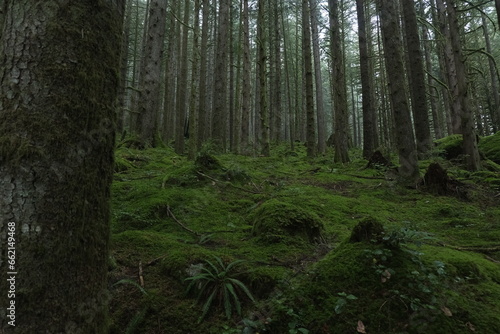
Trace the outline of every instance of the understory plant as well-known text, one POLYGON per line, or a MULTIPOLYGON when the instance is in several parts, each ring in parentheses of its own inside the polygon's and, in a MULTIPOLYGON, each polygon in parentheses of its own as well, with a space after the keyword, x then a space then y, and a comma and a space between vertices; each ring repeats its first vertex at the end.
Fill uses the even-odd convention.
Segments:
POLYGON ((243 260, 238 260, 225 264, 220 257, 214 256, 214 261, 206 260, 204 265, 200 267, 200 272, 194 276, 184 279, 190 281, 186 292, 190 293, 193 289, 197 289, 197 301, 203 303, 202 310, 202 314, 199 319, 200 323, 206 315, 213 307, 218 308, 223 308, 225 314, 228 319, 232 316, 234 309, 238 315, 241 315, 241 301, 242 295, 246 295, 251 301, 255 301, 251 293, 244 283, 235 278, 236 273, 234 269, 237 265, 243 262, 243 260))

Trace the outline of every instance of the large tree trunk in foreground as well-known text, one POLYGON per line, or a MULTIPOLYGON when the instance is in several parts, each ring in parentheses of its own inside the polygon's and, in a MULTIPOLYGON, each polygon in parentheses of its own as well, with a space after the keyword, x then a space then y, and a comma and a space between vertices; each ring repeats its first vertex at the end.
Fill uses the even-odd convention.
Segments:
POLYGON ((109 200, 113 169, 115 102, 117 92, 124 2, 110 1, 62 1, 48 0, 35 4, 29 0, 8 1, 0 48, 1 62, 0 89, 0 205, 0 269, 3 275, 0 281, 1 333, 69 333, 74 334, 107 333, 107 269, 110 209, 109 200))

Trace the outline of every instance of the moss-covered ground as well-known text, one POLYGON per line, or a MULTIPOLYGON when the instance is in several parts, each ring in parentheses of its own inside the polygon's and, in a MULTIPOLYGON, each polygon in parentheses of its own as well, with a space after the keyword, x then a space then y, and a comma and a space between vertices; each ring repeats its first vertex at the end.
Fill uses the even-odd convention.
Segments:
POLYGON ((110 309, 111 333, 221 333, 500 333, 500 189, 498 165, 487 161, 493 167, 479 173, 469 173, 438 155, 421 163, 421 175, 431 162, 440 162, 452 177, 463 182, 465 196, 436 196, 425 192, 423 187, 403 188, 396 184, 390 170, 365 167, 367 163, 356 150, 351 152, 352 162, 344 165, 331 163, 331 154, 308 161, 302 148, 291 152, 283 146, 274 149, 270 158, 250 157, 227 154, 201 155, 196 162, 175 154, 170 148, 143 150, 119 148, 116 153, 116 171, 112 191, 112 240, 109 277, 111 294, 110 309), (197 275, 202 264, 218 256, 227 264, 237 260, 245 260, 234 268, 234 278, 242 282, 257 300, 254 304, 245 294, 238 294, 242 307, 241 316, 234 311, 229 319, 224 314, 224 301, 214 299, 206 317, 200 319, 205 300, 197 301, 194 295, 186 294, 187 278, 197 275), (355 225, 366 220, 380 222, 386 231, 382 235, 357 242, 348 242, 355 225), (143 281, 144 290, 138 288, 143 281))

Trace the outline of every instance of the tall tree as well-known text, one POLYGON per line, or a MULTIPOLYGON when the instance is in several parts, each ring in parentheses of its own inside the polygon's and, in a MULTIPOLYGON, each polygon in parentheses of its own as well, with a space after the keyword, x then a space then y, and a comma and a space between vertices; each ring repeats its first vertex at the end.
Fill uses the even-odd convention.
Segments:
POLYGON ((199 122, 199 111, 197 107, 199 102, 198 100, 199 92, 198 94, 199 74, 200 53, 199 38, 199 14, 201 6, 201 0, 195 0, 194 10, 193 37, 193 53, 191 79, 191 92, 189 104, 189 126, 188 130, 189 135, 188 156, 189 159, 194 160, 199 147, 197 147, 198 139, 197 141, 199 122))
POLYGON ((419 178, 419 173, 416 148, 412 125, 410 110, 406 94, 406 90, 401 88, 405 86, 403 73, 404 73, 403 57, 402 53, 401 30, 399 23, 400 16, 398 11, 397 0, 377 0, 380 19, 388 83, 395 123, 395 132, 400 165, 399 172, 403 182, 412 184, 419 178))
POLYGON ((4 1, 6 11, 0 44, 0 183, 0 235, 12 237, 7 245, 5 239, 1 241, 0 265, 2 273, 12 272, 8 278, 0 280, 0 302, 4 313, 7 305, 15 310, 15 319, 2 317, 0 321, 0 333, 107 333, 107 282, 110 211, 109 200, 113 169, 115 102, 117 95, 124 2, 107 0, 99 1, 64 1, 48 0, 35 4, 29 0, 4 1), (8 263, 7 246, 15 248, 15 262, 8 263))
POLYGON ((229 12, 230 0, 219 0, 219 11, 217 37, 216 54, 214 72, 213 108, 212 123, 212 138, 215 144, 221 149, 226 150, 226 132, 228 109, 228 52, 229 12))
POLYGON ((304 80, 305 90, 305 104, 306 126, 306 134, 307 156, 312 157, 316 156, 317 151, 316 140, 315 116, 314 105, 314 95, 312 58, 311 41, 310 10, 310 9, 308 0, 302 0, 302 43, 304 71, 305 81, 304 80))
POLYGON ((340 19, 339 0, 329 0, 330 23, 332 66, 332 75, 335 80, 334 89, 334 96, 333 96, 335 108, 334 113, 334 140, 335 152, 334 161, 344 163, 349 162, 348 150, 349 146, 349 113, 347 103, 347 91, 345 75, 344 60, 342 49, 342 39, 340 23, 340 19))
POLYGON ((202 10, 202 18, 201 41, 200 47, 201 55, 200 53, 199 98, 198 113, 199 117, 198 132, 196 139, 198 148, 201 148, 203 142, 207 139, 209 126, 207 97, 208 87, 207 81, 208 69, 208 64, 207 60, 208 52, 209 18, 210 0, 202 0, 203 7, 202 10))
MULTIPOLYGON (((500 96, 498 79, 497 72, 494 60, 489 56, 488 60, 492 92, 494 105, 492 107, 491 113, 493 131, 496 132, 500 127, 500 96)), ((486 46, 486 50, 489 55, 492 55, 493 53, 491 42, 488 30, 488 22, 486 14, 483 12, 481 12, 482 24, 484 37, 484 41, 486 46)))
POLYGON ((462 48, 459 35, 459 28, 457 10, 454 0, 448 0, 446 8, 448 19, 451 44, 456 70, 458 101, 459 101, 461 121, 461 132, 463 136, 463 147, 466 157, 468 170, 472 171, 476 171, 480 169, 480 158, 477 143, 477 136, 475 130, 473 115, 469 102, 469 94, 467 86, 467 82, 465 64, 464 58, 462 54, 462 48))
POLYGON ((250 119, 251 111, 251 73, 250 50, 249 23, 249 11, 248 0, 243 0, 243 11, 242 15, 243 33, 243 64, 242 87, 242 111, 241 130, 241 147, 242 153, 247 154, 249 146, 250 119))
POLYGON ((191 0, 185 0, 184 7, 183 23, 181 26, 182 33, 180 59, 180 69, 178 77, 178 83, 176 105, 176 116, 175 141, 174 148, 176 153, 181 154, 184 152, 184 144, 185 126, 188 103, 187 105, 188 85, 188 64, 190 61, 188 55, 188 40, 190 9, 191 0))
POLYGON ((424 157, 431 148, 431 139, 430 126, 428 114, 424 66, 424 59, 422 53, 415 6, 414 0, 402 0, 403 18, 406 40, 406 46, 408 51, 409 65, 409 73, 411 100, 411 106, 413 114, 416 141, 418 153, 424 157))
POLYGON ((367 36, 367 29, 371 28, 366 23, 367 21, 365 11, 365 1, 361 0, 356 0, 356 4, 358 23, 359 52, 360 54, 360 69, 362 92, 363 127, 363 155, 366 159, 370 157, 378 145, 378 141, 375 102, 374 100, 373 75, 370 64, 370 59, 367 36))
POLYGON ((265 26, 265 0, 258 0, 258 7, 257 32, 257 43, 258 47, 257 60, 257 67, 259 86, 258 96, 259 100, 259 114, 261 135, 260 142, 260 147, 261 155, 266 156, 270 156, 269 121, 269 111, 267 97, 267 69, 266 71, 267 63, 266 45, 265 26))
POLYGON ((315 92, 317 116, 318 147, 318 153, 322 154, 326 152, 327 131, 323 95, 323 88, 321 68, 319 26, 319 20, 318 18, 320 14, 319 8, 319 4, 317 0, 310 0, 311 16, 311 21, 312 43, 313 49, 314 71, 315 86, 316 88, 315 92))
POLYGON ((136 129, 143 143, 146 147, 150 146, 154 147, 156 143, 158 117, 161 105, 161 96, 160 91, 162 60, 164 45, 163 41, 165 32, 166 22, 166 12, 167 0, 151 0, 149 8, 146 37, 144 41, 144 58, 142 59, 139 83, 140 95, 138 101, 138 106, 139 116, 137 122, 136 129))

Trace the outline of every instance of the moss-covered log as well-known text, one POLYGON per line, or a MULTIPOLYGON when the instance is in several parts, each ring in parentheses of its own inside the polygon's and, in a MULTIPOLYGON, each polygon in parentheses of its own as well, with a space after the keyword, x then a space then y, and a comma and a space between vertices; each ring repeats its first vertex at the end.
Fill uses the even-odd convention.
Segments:
POLYGON ((8 285, 4 275, 0 282, 1 297, 0 333, 106 333, 108 296, 106 283, 109 230, 109 207, 110 185, 112 181, 115 110, 114 105, 118 80, 122 18, 124 2, 112 0, 82 1, 42 1, 17 0, 6 2, 5 21, 0 42, 0 187, 0 242, 2 246, 0 262, 1 273, 13 272, 15 285, 8 285), (15 251, 15 260, 11 257, 4 246, 8 236, 15 251), (15 311, 5 311, 6 305, 14 305, 15 311), (12 294, 3 293, 11 289, 12 294))

